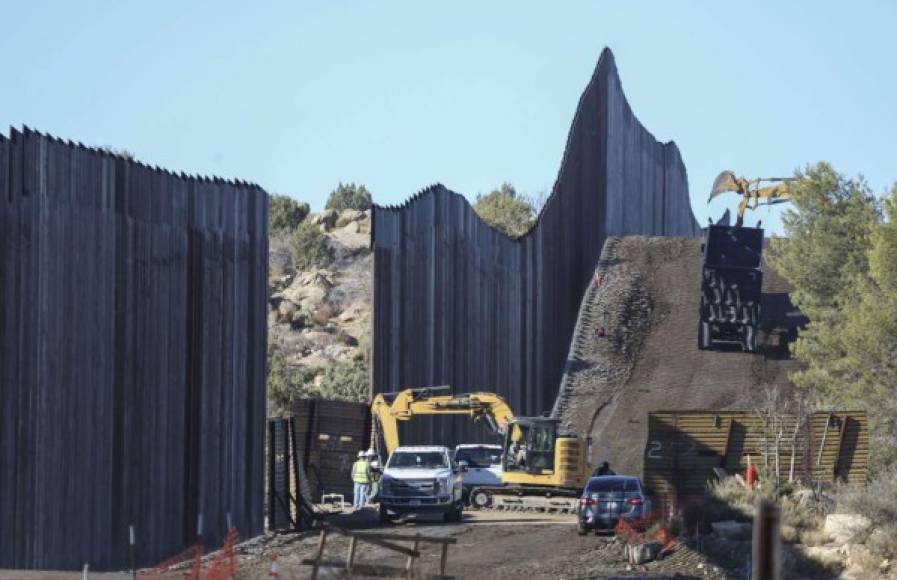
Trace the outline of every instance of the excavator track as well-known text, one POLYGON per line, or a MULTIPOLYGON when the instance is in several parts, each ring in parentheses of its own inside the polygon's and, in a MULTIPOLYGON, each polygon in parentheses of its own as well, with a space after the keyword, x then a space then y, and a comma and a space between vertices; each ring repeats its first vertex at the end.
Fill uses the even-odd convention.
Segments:
POLYGON ((578 505, 580 491, 566 488, 554 488, 550 489, 509 486, 503 487, 480 487, 472 489, 470 495, 470 506, 476 509, 535 512, 542 513, 575 513, 578 505))

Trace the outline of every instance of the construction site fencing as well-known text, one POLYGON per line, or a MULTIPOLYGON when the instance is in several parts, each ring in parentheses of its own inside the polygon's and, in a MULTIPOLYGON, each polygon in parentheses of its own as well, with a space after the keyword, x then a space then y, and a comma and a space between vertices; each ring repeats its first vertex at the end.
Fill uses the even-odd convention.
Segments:
POLYGON ((729 474, 744 473, 747 467, 748 455, 758 469, 774 477, 777 457, 780 481, 796 480, 824 483, 843 482, 862 485, 866 482, 869 450, 868 423, 866 413, 862 411, 817 412, 801 419, 793 415, 774 416, 775 425, 770 424, 770 417, 753 411, 667 411, 649 413, 647 442, 644 459, 644 481, 656 504, 678 509, 689 503, 700 502, 709 492, 708 484, 718 477, 714 469, 721 468, 729 474), (776 433, 781 434, 777 445, 776 433))
POLYGON ((262 530, 267 278, 267 193, 253 184, 179 175, 25 129, 0 138, 0 568, 81 569, 123 569, 130 566, 129 530, 134 527, 137 566, 151 565, 196 543, 198 520, 207 546, 222 545, 230 519, 248 537, 262 530))
MULTIPOLYGON (((659 143, 634 116, 623 93, 612 53, 605 49, 580 100, 568 137, 559 174, 546 204, 528 234, 514 240, 483 222, 465 198, 440 185, 430 186, 399 207, 373 207, 372 240, 374 255, 372 392, 393 392, 409 387, 451 385, 456 392, 489 391, 503 395, 518 415, 535 415, 550 411, 557 395, 583 293, 590 282, 606 237, 628 235, 696 236, 701 232, 691 210, 685 168, 675 143, 659 143)), ((454 444, 488 439, 488 433, 463 418, 426 418, 402 427, 403 442, 454 444)))

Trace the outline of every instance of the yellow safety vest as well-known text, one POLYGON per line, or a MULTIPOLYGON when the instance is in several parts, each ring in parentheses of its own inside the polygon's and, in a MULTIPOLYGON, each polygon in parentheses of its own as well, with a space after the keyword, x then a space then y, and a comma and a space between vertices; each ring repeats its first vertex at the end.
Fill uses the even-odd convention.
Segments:
POLYGON ((359 459, 353 464, 352 471, 352 479, 353 483, 366 484, 370 483, 370 463, 364 459, 359 459))

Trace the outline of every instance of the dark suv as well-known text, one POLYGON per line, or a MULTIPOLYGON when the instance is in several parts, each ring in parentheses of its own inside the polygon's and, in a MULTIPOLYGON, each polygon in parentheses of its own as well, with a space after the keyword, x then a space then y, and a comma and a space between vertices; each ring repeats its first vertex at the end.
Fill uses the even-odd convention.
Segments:
POLYGON ((644 491, 641 481, 634 476, 594 476, 588 480, 579 501, 578 512, 578 531, 582 536, 590 530, 600 531, 614 528, 620 519, 627 520, 635 520, 646 517, 651 511, 650 501, 644 491))

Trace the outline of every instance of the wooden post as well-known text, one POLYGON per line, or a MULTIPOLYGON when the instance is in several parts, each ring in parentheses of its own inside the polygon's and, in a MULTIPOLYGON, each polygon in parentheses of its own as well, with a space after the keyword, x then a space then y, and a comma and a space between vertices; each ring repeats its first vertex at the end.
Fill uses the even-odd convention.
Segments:
POLYGON ((440 575, 445 577, 447 559, 448 553, 449 544, 442 544, 441 554, 440 567, 440 575))
POLYGON ((348 572, 351 572, 354 561, 355 553, 356 550, 357 538, 353 535, 350 540, 347 558, 346 568, 348 572))
POLYGON ((780 509, 774 502, 767 500, 759 500, 753 527, 752 580, 781 580, 781 548, 779 524, 780 520, 780 509))
MULTIPOLYGON (((414 554, 408 556, 406 563, 405 572, 406 570, 406 575, 410 576, 412 569, 414 561, 414 554)), ((417 553, 419 543, 416 539, 412 546, 412 551, 417 553)))
POLYGON ((312 580, 316 580, 321 561, 321 560, 325 546, 328 530, 327 528, 322 528, 319 543, 315 555, 313 567, 311 576, 312 580))

